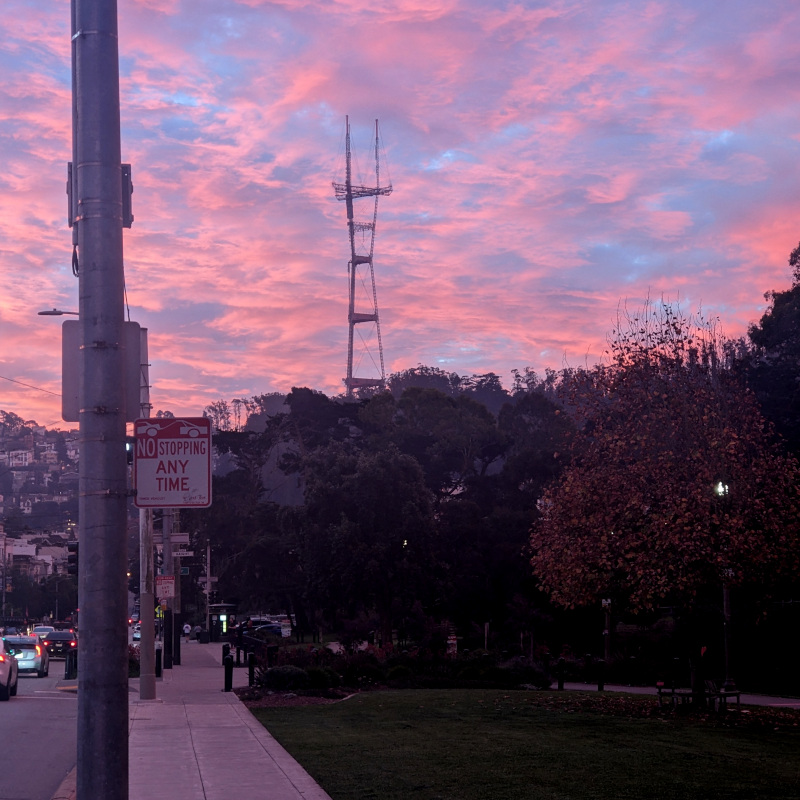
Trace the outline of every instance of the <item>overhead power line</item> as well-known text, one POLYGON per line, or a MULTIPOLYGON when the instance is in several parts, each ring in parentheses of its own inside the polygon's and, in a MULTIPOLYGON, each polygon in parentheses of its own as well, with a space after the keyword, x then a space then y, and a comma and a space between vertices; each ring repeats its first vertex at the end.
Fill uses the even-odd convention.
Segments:
POLYGON ((46 389, 29 384, 25 383, 21 381, 9 378, 5 376, 0 375, 0 379, 2 379, 28 388, 46 393, 57 397, 61 397, 61 393, 56 393, 46 389))

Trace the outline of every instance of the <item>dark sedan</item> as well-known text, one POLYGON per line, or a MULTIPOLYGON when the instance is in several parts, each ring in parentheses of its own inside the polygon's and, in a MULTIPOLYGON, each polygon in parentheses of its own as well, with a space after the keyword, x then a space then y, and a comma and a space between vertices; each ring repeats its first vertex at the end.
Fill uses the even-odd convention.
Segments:
POLYGON ((49 632, 43 642, 43 643, 49 655, 53 657, 60 657, 65 658, 67 653, 72 650, 77 650, 77 637, 73 630, 62 630, 49 632))

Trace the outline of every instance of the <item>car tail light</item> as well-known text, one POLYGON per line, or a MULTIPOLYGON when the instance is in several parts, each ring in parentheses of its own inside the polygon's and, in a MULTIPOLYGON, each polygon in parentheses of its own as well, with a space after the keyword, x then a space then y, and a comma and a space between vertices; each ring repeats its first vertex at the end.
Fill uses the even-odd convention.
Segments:
POLYGON ((43 643, 44 646, 50 646, 50 642, 46 640, 44 640, 43 643))
POLYGON ((42 655, 41 654, 41 647, 38 645, 35 646, 36 654, 38 656, 42 655))
POLYGON ((70 646, 73 647, 77 646, 77 643, 74 641, 70 641, 70 646))
POLYGON ((2 654, 0 654, 0 662, 4 662, 5 660, 5 656, 2 654))

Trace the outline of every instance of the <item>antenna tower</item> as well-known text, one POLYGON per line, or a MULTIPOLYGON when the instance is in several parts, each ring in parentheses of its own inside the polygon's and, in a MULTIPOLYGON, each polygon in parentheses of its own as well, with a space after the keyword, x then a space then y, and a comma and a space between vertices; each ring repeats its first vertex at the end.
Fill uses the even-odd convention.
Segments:
POLYGON ((344 183, 332 182, 336 199, 345 202, 350 246, 350 258, 348 266, 349 292, 347 374, 344 380, 347 397, 352 397, 355 389, 378 387, 382 388, 386 384, 373 259, 378 203, 379 196, 388 196, 392 191, 392 184, 380 187, 378 119, 375 123, 375 186, 354 185, 352 179, 351 143, 349 117, 346 117, 346 174, 344 183), (375 372, 379 372, 379 377, 354 377, 354 340, 357 326, 369 326, 371 335, 367 337, 358 332, 362 347, 356 368, 360 368, 365 357, 371 361, 375 372), (371 221, 356 221, 354 217, 354 201, 374 198, 371 221), (377 362, 370 348, 372 333, 377 344, 377 362))

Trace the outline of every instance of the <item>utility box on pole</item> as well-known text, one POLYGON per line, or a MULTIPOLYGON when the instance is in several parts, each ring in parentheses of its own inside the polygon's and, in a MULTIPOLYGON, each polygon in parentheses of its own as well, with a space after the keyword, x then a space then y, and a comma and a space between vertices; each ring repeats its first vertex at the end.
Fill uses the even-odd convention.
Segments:
MULTIPOLYGON (((68 320, 62 323, 62 420, 76 422, 80 420, 80 369, 81 347, 81 323, 76 320, 68 320)), ((126 320, 123 324, 124 377, 125 421, 132 422, 141 416, 140 387, 142 329, 138 323, 126 320)))

